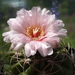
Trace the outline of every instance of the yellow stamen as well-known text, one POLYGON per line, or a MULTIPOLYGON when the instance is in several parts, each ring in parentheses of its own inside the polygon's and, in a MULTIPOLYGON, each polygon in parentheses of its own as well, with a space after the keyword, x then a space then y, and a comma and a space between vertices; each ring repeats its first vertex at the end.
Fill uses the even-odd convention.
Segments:
POLYGON ((44 35, 44 31, 41 27, 37 26, 33 26, 35 25, 28 27, 25 34, 33 40, 37 40, 43 36, 44 35))

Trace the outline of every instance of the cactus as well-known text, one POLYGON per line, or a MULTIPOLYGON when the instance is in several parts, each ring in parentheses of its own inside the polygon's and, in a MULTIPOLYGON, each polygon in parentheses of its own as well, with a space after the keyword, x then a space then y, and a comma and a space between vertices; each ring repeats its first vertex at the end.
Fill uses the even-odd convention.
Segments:
POLYGON ((12 61, 10 62, 14 62, 12 63, 11 64, 11 68, 8 66, 10 65, 7 61, 10 61, 10 59, 11 58, 7 59, 6 58, 10 57, 11 56, 15 54, 10 54, 10 53, 5 55, 5 57, 4 58, 7 60, 5 60, 6 64, 5 62, 5 67, 6 75, 73 75, 73 65, 70 54, 68 52, 64 47, 64 49, 60 48, 58 49, 62 49, 60 51, 56 50, 55 51, 53 55, 45 57, 42 57, 37 51, 37 54, 28 58, 23 57, 22 55, 17 58, 21 58, 17 60, 16 58, 12 58, 12 61), (27 60, 31 59, 30 60, 30 61, 27 60), (7 72, 8 69, 9 72, 7 72), (6 67, 7 66, 9 67, 6 67))

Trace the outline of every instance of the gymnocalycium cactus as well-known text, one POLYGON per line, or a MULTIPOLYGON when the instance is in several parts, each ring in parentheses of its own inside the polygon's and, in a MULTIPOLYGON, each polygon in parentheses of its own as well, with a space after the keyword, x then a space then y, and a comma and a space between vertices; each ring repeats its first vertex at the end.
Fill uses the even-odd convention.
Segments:
POLYGON ((29 10, 21 9, 21 10, 17 12, 17 17, 15 18, 11 18, 7 21, 10 30, 7 32, 3 33, 4 39, 4 41, 8 43, 12 43, 10 49, 14 49, 6 55, 5 56, 6 62, 5 66, 5 70, 8 70, 7 75, 73 75, 73 66, 71 60, 70 53, 69 55, 68 50, 66 50, 65 46, 61 46, 60 43, 61 38, 62 38, 66 37, 66 33, 67 31, 68 30, 61 28, 65 26, 64 25, 63 21, 61 20, 56 19, 54 14, 53 14, 48 10, 45 8, 41 10, 41 8, 39 7, 33 7, 32 9, 28 11, 29 10), (10 63, 10 67, 9 65, 10 63), (8 65, 8 69, 7 67, 8 65))

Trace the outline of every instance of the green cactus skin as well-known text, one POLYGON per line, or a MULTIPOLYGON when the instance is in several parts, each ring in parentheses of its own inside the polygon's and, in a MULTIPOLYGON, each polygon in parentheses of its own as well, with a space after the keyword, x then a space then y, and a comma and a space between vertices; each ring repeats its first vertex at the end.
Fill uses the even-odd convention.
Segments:
POLYGON ((22 61, 20 64, 25 68, 23 69, 19 64, 19 63, 17 63, 12 66, 12 73, 15 75, 17 75, 27 69, 29 66, 30 65, 26 64, 23 66, 24 63, 22 61), (20 71, 20 72, 19 73, 19 71, 20 71))
MULTIPOLYGON (((54 52, 54 54, 50 56, 44 57, 43 57, 38 54, 32 57, 29 58, 32 60, 30 63, 26 64, 23 63, 25 62, 20 62, 20 59, 19 62, 15 62, 18 60, 13 58, 11 65, 11 68, 9 67, 10 63, 9 65, 10 61, 10 58, 8 57, 13 56, 13 54, 9 54, 4 57, 8 59, 5 59, 5 68, 9 70, 11 72, 12 72, 12 75, 44 75, 42 74, 49 75, 73 75, 73 64, 71 60, 71 58, 68 52, 63 52, 64 51, 66 50, 62 50, 62 52, 59 52, 55 51, 57 52, 54 52), (23 68, 19 65, 21 64, 23 67, 23 68), (53 66, 53 68, 51 67, 53 66), (52 68, 52 71, 51 69, 52 68), (57 71, 59 72, 56 72, 57 71)), ((6 75, 11 75, 11 73, 6 73, 8 74, 6 75)), ((19 57, 23 60, 25 58, 21 57, 23 58, 19 57)))

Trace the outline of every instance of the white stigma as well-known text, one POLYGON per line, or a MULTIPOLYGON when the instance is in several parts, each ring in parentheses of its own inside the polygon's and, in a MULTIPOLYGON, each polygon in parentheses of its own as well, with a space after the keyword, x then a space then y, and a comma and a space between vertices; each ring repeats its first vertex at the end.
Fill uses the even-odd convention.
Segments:
POLYGON ((35 27, 37 28, 33 29, 33 36, 36 37, 36 35, 39 30, 39 28, 35 27))

